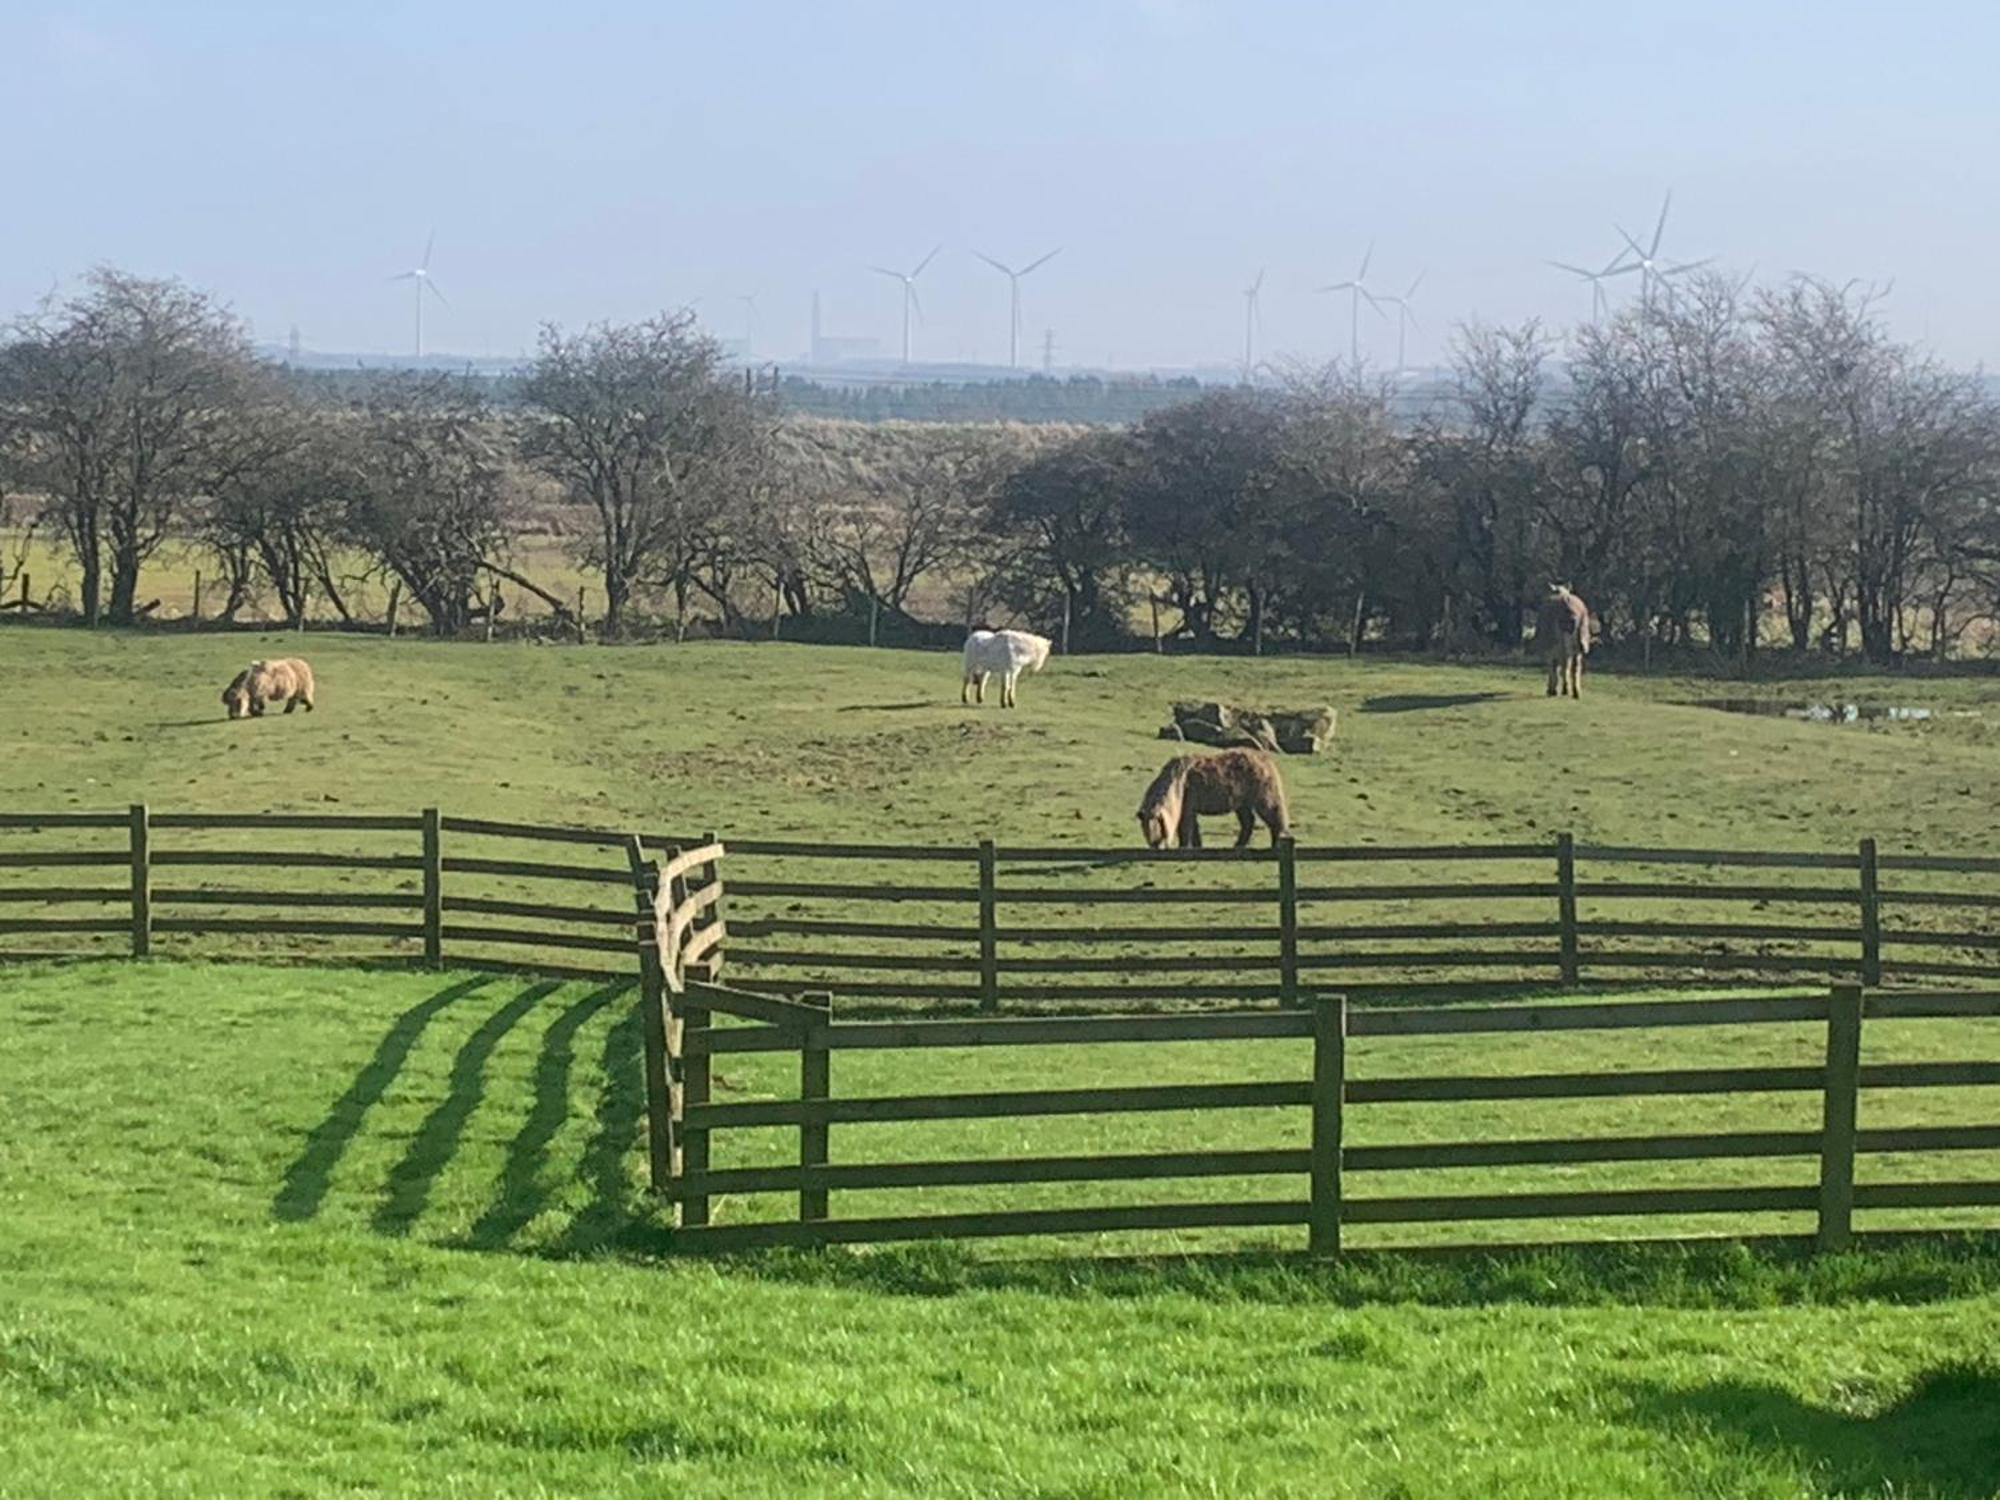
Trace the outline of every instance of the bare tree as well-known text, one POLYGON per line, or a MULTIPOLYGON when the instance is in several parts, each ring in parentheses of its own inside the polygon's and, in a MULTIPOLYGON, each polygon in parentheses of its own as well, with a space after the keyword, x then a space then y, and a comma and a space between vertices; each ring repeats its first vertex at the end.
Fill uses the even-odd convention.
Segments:
POLYGON ((199 528, 228 583, 223 618, 234 618, 259 578, 271 585, 288 626, 303 628, 315 589, 344 621, 351 618, 333 563, 345 507, 360 484, 360 460, 352 421, 343 414, 304 407, 275 394, 243 414, 248 431, 240 440, 244 460, 217 486, 199 528))
POLYGON ((234 420, 255 364, 241 325, 207 295, 170 280, 148 280, 106 267, 89 274, 85 292, 65 304, 49 305, 16 325, 14 351, 5 366, 6 386, 0 397, 24 428, 35 481, 79 566, 83 612, 88 623, 130 624, 136 616, 139 572, 195 498, 209 492, 242 461, 242 425, 234 420))
POLYGON ((360 416, 354 484, 345 507, 343 534, 368 551, 428 615, 433 633, 446 637, 462 631, 475 616, 480 580, 496 571, 508 543, 500 440, 482 402, 465 385, 448 377, 405 375, 382 383, 360 416))
POLYGON ((1454 343, 1457 426, 1433 425, 1418 438, 1425 478, 1450 502, 1462 586, 1493 641, 1513 646, 1522 641, 1535 573, 1543 563, 1539 526, 1547 453, 1536 426, 1550 341, 1537 321, 1532 320, 1512 329, 1473 324, 1460 327, 1454 343))
POLYGON ((591 508, 596 522, 582 557, 602 575, 606 598, 605 630, 621 630, 635 590, 645 585, 672 589, 684 628, 689 588, 731 501, 763 455, 764 427, 755 397, 722 370, 720 346, 698 331, 691 313, 676 313, 628 325, 598 325, 571 336, 552 326, 543 329, 539 354, 519 393, 527 411, 518 446, 525 460, 557 482, 574 503, 591 508))
POLYGON ((793 475, 820 517, 812 530, 809 560, 825 585, 846 599, 850 607, 906 615, 913 590, 925 579, 968 563, 989 500, 1007 471, 1037 440, 1027 429, 1004 424, 981 427, 886 423, 863 427, 823 422, 792 423, 798 445, 793 475))
MULTIPOLYGON (((1075 435, 1010 470, 989 503, 982 554, 988 559, 997 596, 1038 621, 1056 620, 1067 606, 1073 642, 1108 645, 1124 634, 1123 614, 1133 547, 1124 530, 1123 467, 1129 459, 1129 443, 1117 432, 1092 431, 1075 435)), ((978 609, 969 606, 967 624, 977 624, 978 609)))

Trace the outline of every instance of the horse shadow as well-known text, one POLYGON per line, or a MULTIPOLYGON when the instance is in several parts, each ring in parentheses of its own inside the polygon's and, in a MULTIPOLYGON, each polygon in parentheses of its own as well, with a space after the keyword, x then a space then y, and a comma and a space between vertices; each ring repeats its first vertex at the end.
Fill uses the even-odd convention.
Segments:
POLYGON ((933 700, 917 700, 897 703, 869 704, 852 704, 840 705, 835 711, 841 713, 866 712, 906 712, 944 706, 941 702, 933 700))
POLYGON ((1506 694, 1490 691, 1479 691, 1451 694, 1396 694, 1371 697, 1361 702, 1360 711, 1364 713, 1396 713, 1429 711, 1471 706, 1505 699, 1506 694))
POLYGON ((1983 1500, 2000 1492, 2000 1365, 1947 1364, 1925 1372, 1892 1404, 1866 1417, 1816 1405, 1776 1386, 1724 1380, 1690 1389, 1649 1386, 1629 1390, 1633 1418, 1660 1429, 1679 1442, 1719 1444, 1731 1450, 1776 1457, 1810 1479, 1816 1492, 1837 1496, 1925 1495, 1944 1500, 1983 1500))

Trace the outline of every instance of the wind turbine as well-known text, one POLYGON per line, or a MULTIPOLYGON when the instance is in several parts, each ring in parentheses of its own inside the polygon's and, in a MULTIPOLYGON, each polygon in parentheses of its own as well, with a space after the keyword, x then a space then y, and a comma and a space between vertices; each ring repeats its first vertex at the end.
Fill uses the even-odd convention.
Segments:
POLYGON ((1569 263, 1552 260, 1547 263, 1591 283, 1592 296, 1592 322, 1601 319, 1608 306, 1603 284, 1607 279, 1640 269, 1637 263, 1626 263, 1627 251, 1622 250, 1600 270, 1592 271, 1569 263))
POLYGON ((1410 303, 1428 271, 1420 271, 1403 294, 1399 296, 1386 296, 1380 300, 1397 307, 1398 346, 1397 375, 1402 374, 1407 367, 1405 358, 1407 330, 1411 326, 1420 327, 1410 303))
POLYGON ((1671 299, 1670 279, 1709 263, 1713 257, 1662 268, 1657 259, 1671 200, 1671 190, 1663 200, 1663 205, 1649 246, 1643 249, 1634 237, 1619 226, 1614 226, 1630 248, 1642 277, 1642 297, 1649 307, 1653 290, 1658 289, 1671 299))
POLYGON ((415 284, 415 356, 419 361, 423 356, 423 315, 426 289, 442 304, 449 305, 431 277, 428 269, 434 244, 435 234, 434 229, 427 240, 423 258, 418 267, 391 277, 391 281, 412 280, 415 284))
POLYGON ((1246 385, 1250 383, 1253 366, 1253 334, 1261 325, 1260 295, 1266 272, 1261 267, 1252 284, 1244 290, 1245 313, 1243 369, 1243 380, 1246 385))
POLYGON ((1378 301, 1365 287, 1365 278, 1372 258, 1373 246, 1371 241, 1355 277, 1351 280, 1320 287, 1317 291, 1324 293, 1346 290, 1351 294, 1350 343, 1350 363, 1354 370, 1359 370, 1358 341, 1358 313, 1361 302, 1365 299, 1378 316, 1386 317, 1378 301))
POLYGON ((977 257, 1008 277, 1010 284, 1010 312, 1009 367, 1018 367, 1018 338, 1021 327, 1020 280, 1061 252, 1059 247, 1021 268, 1014 269, 981 252, 973 251, 977 257))
POLYGON ((911 362, 911 318, 913 310, 921 319, 921 309, 915 291, 915 281, 943 247, 939 244, 910 271, 906 273, 875 265, 869 269, 902 283, 903 292, 902 361, 906 367, 911 362))

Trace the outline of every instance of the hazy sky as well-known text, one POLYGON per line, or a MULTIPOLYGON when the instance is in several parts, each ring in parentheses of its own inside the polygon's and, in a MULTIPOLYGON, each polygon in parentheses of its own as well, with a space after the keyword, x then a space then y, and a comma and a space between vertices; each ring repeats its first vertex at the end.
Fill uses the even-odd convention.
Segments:
MULTIPOLYGON (((692 301, 720 333, 739 336, 754 292, 762 356, 802 353, 812 290, 823 293, 826 332, 898 340, 899 290, 867 263, 912 265, 939 241, 946 247, 922 279, 918 357, 1005 359, 1006 282, 970 251, 1018 263, 1063 246, 1024 286, 1029 346, 1054 329, 1058 362, 1185 365, 1239 356, 1245 284, 1266 266, 1264 351, 1320 359, 1346 349, 1346 302, 1310 289, 1349 276, 1372 238, 1382 291, 1426 270, 1413 360, 1431 358, 1456 318, 1573 320, 1588 311, 1587 289, 1543 264, 1547 257, 1602 262, 1618 249, 1613 219, 1644 237, 1668 187, 1676 193, 1665 253, 1718 256, 1738 269, 1894 280, 1892 324, 1967 366, 1999 349, 2000 5, 1680 1, 1637 5, 1431 0, 1379 5, 1129 0, 752 3, 200 3, 55 4, 0 0, 0 97, 9 120, 0 237, 0 310, 16 310, 96 261, 179 276, 220 293, 273 342, 295 322, 315 349, 408 349, 408 287, 386 284, 437 233, 429 346, 500 355, 528 346, 539 323, 624 319, 692 301)), ((1370 357, 1393 363, 1393 329, 1365 328, 1370 357)))

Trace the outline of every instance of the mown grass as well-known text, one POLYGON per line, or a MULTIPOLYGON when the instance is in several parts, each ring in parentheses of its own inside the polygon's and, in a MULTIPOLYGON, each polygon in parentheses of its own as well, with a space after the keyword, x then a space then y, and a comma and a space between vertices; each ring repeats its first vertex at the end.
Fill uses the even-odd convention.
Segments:
POLYGON ((682 1261, 640 1191, 638 1041, 628 994, 494 977, 115 963, 14 972, 0 997, 0 1289, 0 1494, 964 1495, 1988 1495, 2000 1482, 2000 1255, 1973 1242, 1801 1261, 1725 1248, 1307 1264, 1278 1256, 1090 1262, 1063 1255, 1010 1261, 949 1249, 682 1261))

